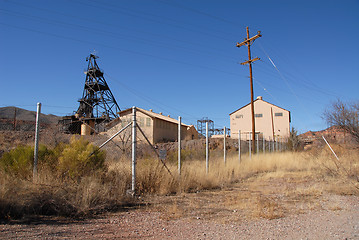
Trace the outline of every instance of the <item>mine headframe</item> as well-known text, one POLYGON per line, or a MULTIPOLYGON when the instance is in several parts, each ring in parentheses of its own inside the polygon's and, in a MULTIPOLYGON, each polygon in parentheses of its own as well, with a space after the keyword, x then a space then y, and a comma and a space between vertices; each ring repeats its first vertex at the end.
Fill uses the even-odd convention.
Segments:
POLYGON ((86 135, 92 134, 96 131, 104 131, 106 124, 117 117, 117 112, 121 111, 105 79, 103 71, 99 67, 96 61, 98 57, 92 54, 85 59, 88 63, 87 70, 85 70, 86 79, 82 97, 79 101, 80 104, 78 109, 73 116, 65 116, 59 121, 61 130, 66 133, 86 135))
POLYGON ((98 57, 90 53, 90 56, 86 58, 88 65, 87 69, 85 72, 86 77, 85 84, 82 97, 79 101, 80 105, 76 113, 79 118, 88 119, 96 119, 96 122, 109 121, 117 117, 117 113, 120 109, 105 79, 103 71, 99 67, 96 61, 98 57))

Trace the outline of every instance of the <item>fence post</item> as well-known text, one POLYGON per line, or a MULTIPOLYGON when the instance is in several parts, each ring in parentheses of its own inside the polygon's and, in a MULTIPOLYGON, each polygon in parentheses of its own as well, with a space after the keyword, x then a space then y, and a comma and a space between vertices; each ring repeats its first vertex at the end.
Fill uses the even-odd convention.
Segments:
POLYGON ((181 118, 179 115, 178 120, 178 174, 181 175, 181 118))
POLYGON ((41 107, 41 103, 37 103, 37 109, 36 120, 35 137, 34 155, 34 159, 33 176, 33 181, 36 181, 37 177, 37 172, 38 154, 38 150, 39 132, 39 125, 40 119, 41 107))
POLYGON ((136 191, 136 150, 137 144, 136 139, 137 141, 136 130, 136 106, 132 107, 132 183, 131 188, 132 194, 134 197, 136 193, 135 189, 136 191))
POLYGON ((238 141, 238 145, 239 159, 239 164, 241 160, 241 131, 239 130, 238 134, 239 138, 238 141))
POLYGON ((265 150, 266 146, 264 135, 264 132, 262 136, 263 148, 263 154, 265 154, 266 148, 265 150))
POLYGON ((272 152, 275 152, 275 137, 273 137, 272 141, 273 139, 272 144, 272 152))
POLYGON ((256 135, 255 133, 257 145, 256 148, 256 153, 259 154, 259 133, 257 133, 256 135))
POLYGON ((206 172, 208 175, 209 169, 209 141, 208 137, 209 139, 208 134, 208 120, 206 123, 206 172))
POLYGON ((251 133, 249 133, 249 154, 250 160, 252 155, 251 150, 251 144, 252 146, 251 141, 251 133))
POLYGON ((226 127, 224 127, 224 164, 226 164, 226 127))

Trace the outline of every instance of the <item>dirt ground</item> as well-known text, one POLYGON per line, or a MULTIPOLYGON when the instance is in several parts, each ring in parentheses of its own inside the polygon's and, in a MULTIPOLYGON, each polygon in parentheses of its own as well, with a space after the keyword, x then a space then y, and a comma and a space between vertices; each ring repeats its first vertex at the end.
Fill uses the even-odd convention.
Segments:
POLYGON ((135 208, 124 209, 120 212, 103 215, 93 219, 73 220, 50 217, 38 218, 20 222, 13 222, 0 225, 0 239, 359 239, 359 197, 352 195, 318 194, 306 195, 300 200, 293 201, 285 192, 273 194, 273 190, 289 189, 280 182, 269 182, 266 186, 273 186, 272 191, 267 188, 260 190, 261 186, 252 189, 250 181, 235 184, 230 188, 168 196, 154 196, 140 199, 141 205, 135 208))
MULTIPOLYGON (((351 190, 343 189, 338 185, 336 192, 331 192, 324 189, 327 184, 332 189, 334 184, 323 180, 319 183, 313 179, 303 177, 297 173, 290 175, 265 178, 259 182, 255 175, 252 179, 245 179, 230 186, 219 189, 167 196, 147 196, 139 198, 139 203, 137 207, 123 209, 123 211, 101 215, 88 219, 76 220, 57 217, 39 217, 5 223, 0 223, 0 239, 359 239, 359 194, 351 194, 351 190)), ((33 133, 27 132, 8 132, 2 131, 0 135, 0 154, 20 144, 28 144, 33 142, 33 133)), ((57 142, 69 141, 70 137, 60 134, 42 134, 42 141, 54 146, 57 142)), ((104 139, 95 139, 100 143, 104 139)))

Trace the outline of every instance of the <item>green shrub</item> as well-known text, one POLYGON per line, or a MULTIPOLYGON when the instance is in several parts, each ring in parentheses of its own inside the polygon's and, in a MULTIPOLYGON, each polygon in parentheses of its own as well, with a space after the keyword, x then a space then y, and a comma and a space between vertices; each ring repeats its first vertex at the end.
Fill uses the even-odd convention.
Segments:
POLYGON ((105 152, 98 150, 98 147, 91 144, 87 141, 82 138, 78 139, 72 138, 69 144, 65 145, 58 160, 58 170, 61 177, 65 179, 70 179, 78 181, 81 177, 92 174, 96 172, 102 172, 105 168, 105 152))
POLYGON ((10 152, 4 153, 0 160, 0 163, 1 167, 4 171, 6 173, 10 175, 18 177, 22 179, 29 179, 32 175, 33 164, 34 158, 34 151, 32 147, 30 146, 20 146, 16 148, 11 150, 10 152))
MULTIPOLYGON (((32 177, 34 157, 34 148, 30 146, 20 146, 14 149, 9 152, 5 153, 0 159, 0 166, 3 171, 8 174, 16 177, 22 179, 29 179, 32 177)), ((45 167, 49 169, 54 169, 57 163, 58 154, 54 151, 49 149, 44 145, 40 145, 38 155, 38 168, 45 167)))

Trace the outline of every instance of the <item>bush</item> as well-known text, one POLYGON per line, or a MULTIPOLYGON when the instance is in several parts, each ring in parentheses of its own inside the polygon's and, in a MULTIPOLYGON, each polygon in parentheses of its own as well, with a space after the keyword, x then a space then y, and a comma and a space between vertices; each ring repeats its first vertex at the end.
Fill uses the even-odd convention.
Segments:
POLYGON ((98 147, 91 144, 87 141, 82 138, 78 139, 72 138, 69 144, 65 145, 59 157, 58 168, 57 168, 60 175, 63 179, 69 179, 79 181, 81 177, 94 173, 103 171, 105 168, 105 152, 99 151, 98 147))
POLYGON ((32 175, 32 171, 34 155, 34 151, 32 147, 28 146, 20 146, 16 148, 7 153, 4 153, 0 160, 1 167, 4 171, 6 173, 10 175, 18 177, 22 179, 29 179, 32 175))
MULTIPOLYGON (((4 154, 0 159, 0 166, 3 171, 8 174, 15 177, 28 180, 32 178, 33 167, 34 157, 34 148, 30 146, 20 146, 14 149, 9 152, 4 154)), ((54 169, 54 167, 57 164, 58 152, 48 149, 45 145, 40 145, 38 153, 38 168, 54 169)))

